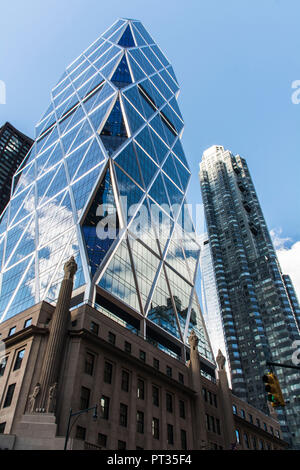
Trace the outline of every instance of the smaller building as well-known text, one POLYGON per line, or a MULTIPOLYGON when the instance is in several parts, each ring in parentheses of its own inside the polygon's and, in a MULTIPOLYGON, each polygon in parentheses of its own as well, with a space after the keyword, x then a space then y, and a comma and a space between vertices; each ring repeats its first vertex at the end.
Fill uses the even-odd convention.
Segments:
POLYGON ((237 442, 239 444, 239 448, 245 450, 282 450, 282 436, 278 421, 276 419, 276 414, 273 410, 273 416, 268 416, 239 398, 232 394, 232 402, 233 412, 237 442))
POLYGON ((245 435, 247 434, 251 449, 255 448, 252 442, 256 442, 257 448, 276 449, 285 449, 287 445, 281 438, 279 422, 232 395, 227 379, 224 356, 219 352, 217 359, 218 368, 217 375, 199 354, 197 346, 198 338, 193 331, 189 338, 189 362, 171 356, 128 329, 114 318, 95 306, 85 303, 70 310, 74 268, 74 260, 65 265, 65 275, 56 306, 43 302, 0 324, 1 338, 5 347, 0 358, 0 448, 19 450, 52 450, 64 448, 66 436, 69 432, 68 449, 105 450, 202 450, 245 449, 245 435), (98 405, 98 419, 94 420, 92 411, 85 411, 98 405), (70 409, 81 414, 72 420, 69 428, 70 409))
MULTIPOLYGON (((24 160, 33 144, 33 140, 22 133, 14 127, 7 121, 0 129, 0 216, 9 201, 11 193, 12 181, 14 175, 24 160)), ((14 186, 18 182, 18 176, 15 179, 14 186)))

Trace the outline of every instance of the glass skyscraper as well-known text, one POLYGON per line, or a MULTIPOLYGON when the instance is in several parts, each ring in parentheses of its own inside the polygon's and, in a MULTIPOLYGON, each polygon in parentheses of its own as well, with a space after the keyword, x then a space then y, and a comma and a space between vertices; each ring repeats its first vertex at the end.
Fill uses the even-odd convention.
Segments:
MULTIPOLYGON (((293 342, 300 339, 299 329, 300 323, 299 307, 289 282, 282 274, 245 159, 226 150, 221 146, 213 146, 204 152, 200 168, 200 179, 209 239, 220 305, 224 336, 230 363, 233 391, 236 395, 264 411, 269 412, 262 377, 268 370, 267 361, 292 365, 292 355, 295 350, 293 342)), ((286 440, 293 441, 294 447, 300 446, 300 390, 299 371, 275 367, 275 372, 279 379, 287 405, 284 409, 277 411, 286 440)))
POLYGON ((185 206, 190 170, 181 143, 184 123, 177 102, 179 88, 172 66, 140 22, 135 20, 119 19, 70 65, 52 90, 50 105, 36 127, 35 143, 23 167, 15 175, 19 180, 12 198, 1 220, 0 231, 1 292, 0 299, 0 320, 4 321, 40 301, 55 302, 63 275, 63 265, 72 254, 78 266, 74 289, 73 306, 89 302, 114 319, 172 355, 185 359, 187 339, 193 328, 199 337, 199 351, 205 363, 203 373, 213 373, 214 361, 195 290, 195 280, 200 252, 195 236, 193 225, 185 206))

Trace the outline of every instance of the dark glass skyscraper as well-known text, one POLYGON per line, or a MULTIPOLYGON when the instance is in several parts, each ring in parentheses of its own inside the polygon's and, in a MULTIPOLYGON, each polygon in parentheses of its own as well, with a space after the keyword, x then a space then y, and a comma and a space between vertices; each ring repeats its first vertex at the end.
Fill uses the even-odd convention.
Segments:
POLYGON ((23 161, 26 155, 29 151, 34 141, 12 126, 10 123, 6 122, 0 129, 0 216, 9 201, 11 193, 11 188, 13 176, 23 161))
MULTIPOLYGON (((292 365, 293 342, 300 339, 299 331, 300 321, 299 308, 295 303, 295 296, 281 271, 246 162, 242 157, 234 155, 220 146, 213 146, 204 152, 200 168, 200 179, 208 232, 221 311, 223 329, 230 365, 234 393, 265 412, 268 410, 262 377, 268 369, 266 362, 270 361, 292 365)), ((275 372, 279 379, 287 404, 286 408, 278 412, 286 439, 292 440, 294 446, 300 446, 300 389, 299 372, 290 369, 276 368, 275 372)))
POLYGON ((135 20, 120 19, 68 67, 52 91, 49 108, 36 126, 36 140, 25 165, 16 176, 20 179, 0 226, 1 291, 0 302, 0 322, 41 301, 55 302, 63 275, 63 264, 73 254, 78 266, 75 283, 73 306, 88 301, 114 319, 172 355, 185 358, 188 334, 194 329, 199 337, 199 350, 205 364, 203 373, 213 373, 214 362, 195 290, 195 279, 200 251, 189 214, 184 205, 190 171, 181 143, 183 120, 177 102, 179 88, 172 66, 140 22, 135 20))

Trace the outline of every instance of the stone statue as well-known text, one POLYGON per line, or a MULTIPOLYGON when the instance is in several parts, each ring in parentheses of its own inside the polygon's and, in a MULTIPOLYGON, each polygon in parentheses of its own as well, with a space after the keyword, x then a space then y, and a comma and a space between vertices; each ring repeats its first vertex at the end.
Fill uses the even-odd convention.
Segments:
POLYGON ((197 347, 199 342, 199 340, 194 330, 193 329, 188 339, 188 341, 190 345, 190 346, 194 351, 197 347))
POLYGON ((216 358, 216 359, 218 366, 219 370, 224 370, 226 360, 224 356, 221 351, 220 349, 216 358))
POLYGON ((57 382, 50 387, 49 392, 47 406, 47 410, 46 408, 47 413, 55 413, 56 409, 56 405, 57 387, 57 382))
POLYGON ((65 275, 64 278, 67 279, 72 279, 74 276, 77 270, 77 266, 78 267, 73 256, 65 263, 64 267, 64 271, 65 275))
POLYGON ((38 395, 39 395, 41 390, 41 386, 38 382, 34 388, 33 392, 29 397, 29 404, 28 409, 29 413, 33 413, 35 412, 35 408, 38 395))

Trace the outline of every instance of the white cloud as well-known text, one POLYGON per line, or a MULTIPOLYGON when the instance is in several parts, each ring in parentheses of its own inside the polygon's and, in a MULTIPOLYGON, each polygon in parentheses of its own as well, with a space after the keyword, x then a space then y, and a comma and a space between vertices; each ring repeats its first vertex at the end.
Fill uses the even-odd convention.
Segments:
POLYGON ((297 296, 300 302, 300 240, 293 243, 290 237, 285 238, 281 236, 282 232, 282 229, 274 229, 270 231, 270 232, 283 274, 287 274, 291 277, 297 296))

